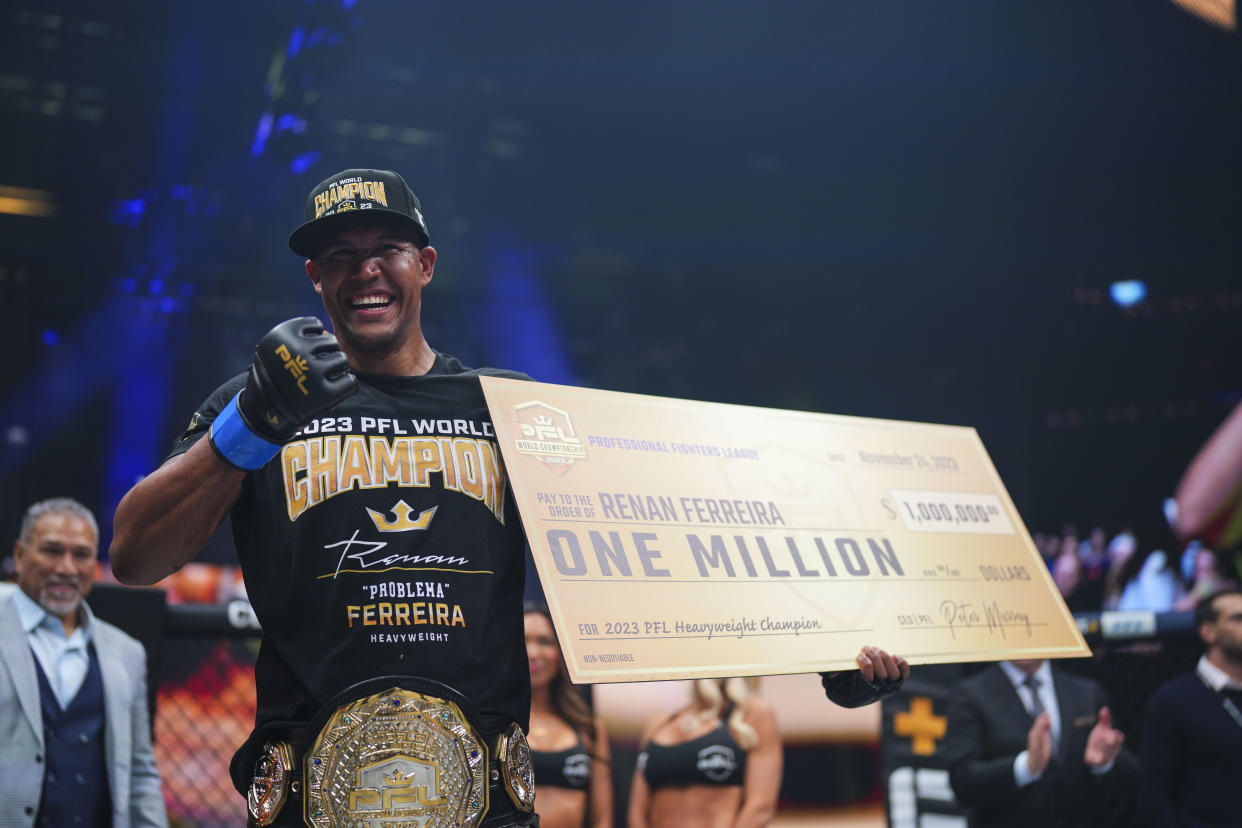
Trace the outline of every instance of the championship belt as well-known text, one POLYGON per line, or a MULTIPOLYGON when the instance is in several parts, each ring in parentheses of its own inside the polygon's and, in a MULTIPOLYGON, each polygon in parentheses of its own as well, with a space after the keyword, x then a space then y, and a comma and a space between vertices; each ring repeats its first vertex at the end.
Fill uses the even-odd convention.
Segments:
POLYGON ((247 794, 247 806, 253 822, 256 826, 267 826, 273 822, 286 802, 293 782, 293 763, 291 747, 287 742, 265 742, 255 768, 255 775, 247 794))
POLYGON ((305 823, 313 828, 379 828, 398 824, 426 828, 475 828, 488 810, 489 750, 456 703, 411 690, 394 687, 343 705, 332 713, 303 759, 305 783, 303 806, 305 823))
POLYGON ((533 763, 528 743, 520 727, 515 723, 503 734, 499 737, 496 755, 506 792, 513 803, 520 811, 528 813, 533 810, 535 795, 535 784, 533 763))

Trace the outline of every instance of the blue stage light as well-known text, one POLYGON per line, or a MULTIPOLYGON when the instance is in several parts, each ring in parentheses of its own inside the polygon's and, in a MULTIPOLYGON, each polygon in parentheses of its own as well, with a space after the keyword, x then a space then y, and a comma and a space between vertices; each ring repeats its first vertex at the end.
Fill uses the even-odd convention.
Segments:
POLYGON ((131 227, 139 227, 147 205, 146 200, 141 198, 119 200, 113 204, 110 215, 110 219, 113 223, 131 227))
POLYGON ((291 171, 295 174, 301 174, 305 172, 319 159, 321 154, 319 151, 311 150, 300 155, 293 159, 290 165, 291 171))
POLYGON ((251 148, 251 152, 252 156, 257 157, 261 155, 265 149, 266 143, 271 133, 273 124, 273 117, 272 113, 268 112, 262 115, 259 121, 251 148))
POLYGON ((302 26, 294 29, 291 34, 289 44, 287 50, 287 57, 291 59, 295 57, 302 47, 305 37, 305 32, 302 26))
POLYGON ((322 45, 329 47, 339 45, 342 39, 341 33, 325 26, 320 26, 312 30, 306 39, 305 44, 306 48, 322 45))
POLYGON ((509 245, 502 239, 496 247, 488 289, 481 308, 486 350, 482 357, 491 363, 508 361, 521 365, 542 382, 570 385, 578 384, 578 379, 566 355, 567 350, 559 321, 545 285, 539 275, 541 263, 536 252, 509 245))
POLYGON ((54 347, 59 343, 60 339, 59 335, 54 330, 48 329, 42 333, 42 341, 45 346, 50 347, 54 347))
POLYGON ((1110 287, 1110 296, 1114 303, 1123 308, 1129 308, 1144 300, 1147 294, 1147 288, 1144 282, 1137 280, 1124 280, 1115 282, 1110 287))
POLYGON ((274 131, 278 132, 288 130, 296 134, 302 134, 306 129, 307 125, 305 119, 293 114, 287 114, 282 116, 277 120, 274 131))

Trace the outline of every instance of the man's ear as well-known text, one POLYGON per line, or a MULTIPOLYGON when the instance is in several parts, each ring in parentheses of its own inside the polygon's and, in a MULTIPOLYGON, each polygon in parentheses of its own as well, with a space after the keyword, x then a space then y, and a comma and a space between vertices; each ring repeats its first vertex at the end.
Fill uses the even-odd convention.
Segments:
POLYGON ((419 250, 419 258, 423 275, 422 285, 426 286, 432 279, 437 256, 436 250, 432 247, 428 245, 419 250))
POLYGON ((307 259, 305 263, 306 272, 312 283, 314 289, 318 294, 322 295, 322 287, 316 262, 311 259, 307 259))

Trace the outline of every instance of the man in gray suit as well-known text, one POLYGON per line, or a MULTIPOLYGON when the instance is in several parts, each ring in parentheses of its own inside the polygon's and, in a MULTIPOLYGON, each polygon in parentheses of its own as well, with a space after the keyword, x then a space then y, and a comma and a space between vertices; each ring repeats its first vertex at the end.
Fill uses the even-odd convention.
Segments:
POLYGON ((147 697, 145 652, 140 644, 117 628, 94 617, 84 599, 96 579, 98 531, 93 514, 78 502, 60 497, 35 504, 26 512, 14 550, 18 588, 0 598, 0 734, 0 824, 16 828, 90 826, 133 828, 167 825, 167 817, 152 747, 147 697))

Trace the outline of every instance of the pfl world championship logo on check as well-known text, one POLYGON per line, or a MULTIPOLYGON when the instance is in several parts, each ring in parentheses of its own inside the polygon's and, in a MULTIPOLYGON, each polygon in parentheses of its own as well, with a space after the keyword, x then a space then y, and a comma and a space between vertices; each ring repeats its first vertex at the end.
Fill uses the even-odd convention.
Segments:
POLYGON ((515 442, 515 447, 519 453, 532 455, 557 475, 564 475, 577 459, 584 459, 587 453, 582 441, 577 437, 568 413, 555 407, 539 401, 531 401, 514 407, 515 420, 520 433, 515 442))

